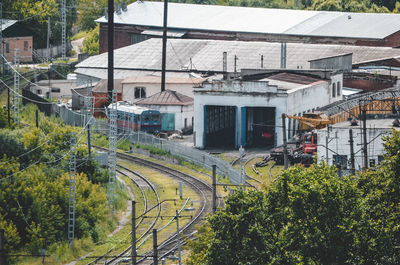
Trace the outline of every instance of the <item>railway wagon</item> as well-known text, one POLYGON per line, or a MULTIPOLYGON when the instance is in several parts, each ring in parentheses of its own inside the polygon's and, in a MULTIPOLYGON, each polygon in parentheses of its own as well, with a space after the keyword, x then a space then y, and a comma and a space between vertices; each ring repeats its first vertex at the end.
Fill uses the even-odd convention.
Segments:
MULTIPOLYGON (((133 105, 127 102, 117 102, 117 124, 119 128, 128 128, 137 131, 142 131, 151 133, 156 132, 161 130, 161 115, 159 111, 150 109, 149 108, 133 105)), ((107 108, 108 116, 109 118, 109 112, 111 105, 107 108)))

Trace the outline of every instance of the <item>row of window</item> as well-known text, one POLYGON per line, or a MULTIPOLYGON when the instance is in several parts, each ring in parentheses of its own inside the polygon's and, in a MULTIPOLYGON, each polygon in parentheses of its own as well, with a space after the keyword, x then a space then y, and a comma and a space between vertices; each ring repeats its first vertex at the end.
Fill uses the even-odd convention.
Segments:
POLYGON ((337 83, 333 83, 332 86, 332 97, 340 96, 341 94, 341 85, 339 81, 337 83))
MULTIPOLYGON (((10 53, 10 45, 7 41, 5 44, 5 47, 6 53, 10 53)), ((28 41, 24 41, 24 51, 28 51, 29 47, 29 45, 28 41)))

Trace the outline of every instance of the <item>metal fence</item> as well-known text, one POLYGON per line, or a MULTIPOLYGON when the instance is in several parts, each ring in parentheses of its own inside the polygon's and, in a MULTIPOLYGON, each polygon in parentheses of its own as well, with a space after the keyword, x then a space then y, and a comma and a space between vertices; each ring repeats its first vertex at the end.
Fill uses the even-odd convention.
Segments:
MULTIPOLYGON (((171 140, 159 138, 147 133, 130 130, 123 131, 123 132, 128 140, 132 143, 152 146, 170 153, 172 155, 181 157, 185 160, 207 169, 212 170, 212 165, 216 165, 217 174, 221 176, 229 178, 230 182, 234 184, 241 184, 245 182, 241 177, 240 171, 236 170, 227 162, 217 157, 211 155, 204 151, 188 146, 179 143, 171 140)), ((61 118, 66 124, 73 126, 78 126, 85 127, 87 122, 86 117, 83 113, 73 111, 61 105, 53 104, 39 97, 33 93, 25 89, 24 99, 28 101, 23 104, 28 103, 30 98, 43 111, 49 116, 54 115, 61 118)), ((95 130, 106 135, 109 135, 109 126, 105 120, 95 120, 91 122, 94 129, 95 130)))
MULTIPOLYGON (((126 139, 132 143, 137 144, 152 146, 170 153, 172 155, 178 156, 189 162, 200 166, 209 170, 212 170, 212 165, 216 165, 217 174, 224 177, 229 178, 230 182, 234 184, 241 184, 245 181, 241 177, 240 172, 234 168, 227 162, 217 157, 211 155, 204 151, 178 143, 178 142, 166 139, 162 139, 150 134, 143 132, 130 130, 126 130, 123 134, 127 135, 126 139)), ((94 125, 97 131, 107 134, 109 127, 105 121, 98 121, 94 125)))

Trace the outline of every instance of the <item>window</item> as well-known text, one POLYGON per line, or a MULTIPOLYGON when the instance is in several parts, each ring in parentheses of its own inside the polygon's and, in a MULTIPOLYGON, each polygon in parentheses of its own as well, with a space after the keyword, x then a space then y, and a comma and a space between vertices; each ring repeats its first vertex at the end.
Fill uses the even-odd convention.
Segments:
POLYGON ((38 89, 37 92, 38 95, 41 95, 42 94, 42 90, 40 89, 38 89))
POLYGON ((24 41, 24 51, 28 51, 28 41, 24 41))
POLYGON ((145 87, 135 87, 135 89, 134 93, 135 99, 146 98, 146 91, 145 87))
POLYGON ((185 118, 184 121, 184 128, 187 128, 187 118, 185 118))
POLYGON ((51 88, 51 92, 56 93, 60 93, 60 88, 51 88))
POLYGON ((6 43, 6 53, 10 53, 10 47, 9 43, 6 43))
POLYGON ((342 168, 340 169, 347 169, 347 155, 333 155, 333 163, 334 165, 338 165, 342 168))
POLYGON ((337 96, 340 96, 341 94, 341 85, 339 81, 337 83, 337 96))
POLYGON ((332 97, 336 97, 336 85, 334 82, 332 85, 332 97))
POLYGON ((152 119, 154 122, 158 122, 160 119, 160 115, 152 115, 152 119))
POLYGON ((192 119, 192 126, 194 126, 194 117, 192 117, 191 121, 192 119))

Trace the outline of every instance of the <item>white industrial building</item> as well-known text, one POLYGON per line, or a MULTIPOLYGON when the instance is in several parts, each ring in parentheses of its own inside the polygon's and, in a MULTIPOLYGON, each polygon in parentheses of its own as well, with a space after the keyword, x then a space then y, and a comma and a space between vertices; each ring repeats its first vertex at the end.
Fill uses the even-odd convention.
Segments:
MULTIPOLYGON (((318 139, 317 155, 319 161, 323 160, 327 161, 329 165, 335 165, 339 164, 344 171, 350 171, 351 167, 350 160, 351 156, 350 147, 350 129, 352 130, 353 140, 353 145, 355 157, 355 169, 360 170, 364 168, 364 163, 363 142, 361 122, 358 122, 358 126, 351 126, 350 122, 341 122, 317 131, 318 139)), ((368 167, 378 163, 383 159, 384 150, 383 141, 383 137, 391 134, 393 129, 399 129, 399 127, 393 127, 394 118, 390 119, 368 119, 366 123, 367 144, 367 153, 368 167)))
MULTIPOLYGON (((342 99, 341 89, 342 85, 342 71, 307 71, 286 71, 280 70, 276 73, 253 81, 233 80, 215 80, 210 83, 205 82, 202 86, 194 89, 194 115, 195 119, 194 130, 195 146, 199 148, 218 147, 224 146, 238 148, 239 146, 266 147, 281 145, 283 140, 282 135, 282 114, 301 115, 307 112, 313 111, 317 108, 342 99)), ((286 124, 289 136, 294 135, 297 128, 297 122, 293 123, 289 120, 286 124)))
POLYGON ((157 93, 147 98, 137 101, 135 105, 143 106, 151 109, 158 110, 161 114, 162 118, 161 123, 161 130, 166 131, 183 130, 193 126, 193 98, 174 91, 167 90, 157 93))
MULTIPOLYGON (((122 98, 124 101, 135 102, 144 98, 146 98, 156 94, 160 92, 161 86, 161 77, 154 75, 139 75, 126 78, 122 81, 122 98)), ((165 82, 165 90, 171 90, 176 91, 186 96, 193 97, 193 86, 199 84, 205 80, 205 78, 174 77, 168 77, 167 75, 165 82)))

